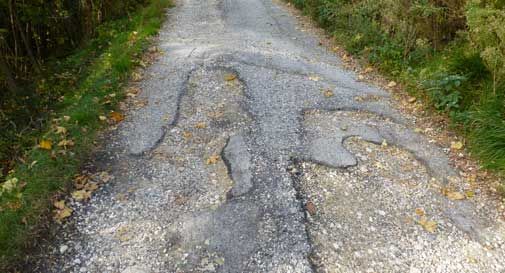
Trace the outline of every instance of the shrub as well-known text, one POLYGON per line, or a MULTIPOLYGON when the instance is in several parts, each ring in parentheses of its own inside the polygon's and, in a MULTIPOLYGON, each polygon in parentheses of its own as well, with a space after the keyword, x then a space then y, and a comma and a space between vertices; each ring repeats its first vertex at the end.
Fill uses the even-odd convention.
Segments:
POLYGON ((485 1, 473 0, 468 3, 467 14, 469 30, 469 35, 472 45, 481 52, 480 55, 484 61, 487 67, 492 74, 493 78, 493 91, 496 95, 498 85, 505 80, 505 9, 504 11, 505 1, 493 0, 485 1))

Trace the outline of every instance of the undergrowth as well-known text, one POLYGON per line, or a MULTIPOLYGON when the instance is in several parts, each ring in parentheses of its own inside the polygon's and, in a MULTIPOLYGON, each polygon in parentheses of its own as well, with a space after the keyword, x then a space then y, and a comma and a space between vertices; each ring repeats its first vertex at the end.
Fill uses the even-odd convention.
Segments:
POLYGON ((40 126, 42 129, 24 136, 27 143, 37 139, 38 145, 26 151, 21 163, 17 164, 8 175, 5 183, 0 184, 0 271, 14 266, 21 261, 23 256, 46 225, 51 216, 51 199, 57 192, 65 192, 70 181, 77 173, 82 163, 90 153, 98 131, 105 125, 99 116, 108 116, 117 108, 117 104, 124 96, 122 91, 132 71, 139 63, 143 52, 150 42, 152 36, 157 33, 165 16, 164 10, 171 5, 170 0, 152 0, 149 4, 127 17, 103 24, 98 29, 97 36, 79 50, 64 59, 52 60, 45 74, 37 83, 37 92, 41 94, 46 92, 50 93, 53 100, 40 126))

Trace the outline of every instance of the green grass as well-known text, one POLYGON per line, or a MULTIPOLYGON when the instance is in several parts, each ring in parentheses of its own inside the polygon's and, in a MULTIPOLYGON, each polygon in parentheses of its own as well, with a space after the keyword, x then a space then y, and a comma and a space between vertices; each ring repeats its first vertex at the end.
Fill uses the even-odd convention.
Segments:
MULTIPOLYGON (((76 52, 63 60, 53 60, 47 72, 47 81, 40 81, 38 92, 52 92, 58 94, 58 100, 54 102, 46 117, 42 132, 35 136, 39 140, 45 139, 53 141, 53 149, 50 151, 34 148, 28 151, 23 164, 18 164, 7 178, 17 178, 18 182, 15 188, 0 195, 0 272, 16 265, 21 259, 51 217, 51 198, 56 194, 67 191, 71 180, 78 173, 83 161, 89 156, 98 132, 104 125, 99 116, 106 116, 117 107, 117 103, 124 98, 123 89, 127 82, 130 74, 137 65, 143 52, 149 44, 152 36, 156 34, 165 16, 163 9, 171 5, 170 0, 152 0, 150 4, 125 18, 106 23, 99 28, 98 35, 86 45, 76 52), (73 140, 76 145, 66 150, 55 145, 63 139, 73 140), (67 136, 57 135, 54 129, 55 125, 65 127, 68 131, 67 136), (117 94, 110 104, 103 104, 111 93, 117 94), (71 117, 67 122, 63 116, 71 117)), ((29 134, 30 139, 35 135, 29 134)))
POLYGON ((487 69, 479 51, 472 47, 466 32, 461 32, 436 50, 429 44, 418 43, 413 49, 406 50, 404 37, 395 33, 387 33, 379 26, 377 20, 382 15, 377 12, 382 1, 357 1, 353 2, 328 0, 285 0, 292 3, 312 18, 350 52, 365 62, 374 66, 383 74, 392 80, 402 83, 410 94, 420 98, 429 103, 429 109, 447 114, 452 122, 451 127, 466 137, 469 149, 479 159, 483 166, 501 173, 505 173, 505 83, 494 89, 492 75, 487 69))

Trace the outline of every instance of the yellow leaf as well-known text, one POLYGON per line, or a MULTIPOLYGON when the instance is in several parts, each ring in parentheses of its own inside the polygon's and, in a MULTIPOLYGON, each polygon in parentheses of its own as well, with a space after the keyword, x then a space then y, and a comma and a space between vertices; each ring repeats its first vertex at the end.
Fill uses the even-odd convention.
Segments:
POLYGON ((427 231, 431 233, 433 233, 435 232, 437 228, 437 224, 435 221, 431 221, 426 218, 427 217, 422 216, 418 223, 427 231))
POLYGON ((367 67, 364 71, 364 73, 370 73, 374 71, 374 68, 369 66, 370 67, 367 67))
POLYGON ((451 200, 461 200, 465 199, 465 195, 459 192, 447 192, 447 197, 451 200))
POLYGON ((39 143, 39 148, 46 150, 51 150, 52 148, 52 141, 50 140, 41 140, 39 143))
POLYGON ((137 72, 133 72, 131 78, 133 81, 138 82, 142 80, 143 78, 142 74, 141 74, 137 72))
POLYGON ((463 143, 460 141, 456 142, 452 142, 451 145, 451 149, 455 150, 459 150, 463 148, 464 144, 463 146, 463 143))
POLYGON ((409 97, 408 100, 409 103, 413 103, 417 101, 417 98, 415 97, 409 97))
POLYGON ((59 142, 58 145, 60 147, 66 147, 73 146, 76 144, 71 140, 63 140, 59 142))
POLYGON ((4 191, 9 193, 10 192, 14 189, 15 189, 18 183, 18 179, 16 178, 12 178, 7 180, 2 184, 1 185, 1 189, 0 193, 4 191))
POLYGON ((397 86, 397 83, 394 81, 392 81, 388 83, 388 87, 392 88, 397 86))
POLYGON ((110 117, 114 122, 118 123, 124 120, 124 115, 118 112, 113 111, 113 112, 110 113, 110 117))
POLYGON ((425 214, 425 213, 424 209, 420 208, 416 208, 415 213, 419 216, 424 216, 425 214))
POLYGON ((56 134, 65 134, 67 133, 67 129, 65 127, 57 126, 56 129, 56 134))
POLYGON ((77 201, 81 201, 89 199, 91 197, 91 193, 85 190, 77 190, 79 191, 75 191, 72 193, 72 197, 77 201))
POLYGON ((107 117, 101 115, 100 117, 99 115, 99 120, 102 121, 108 120, 107 119, 107 117))
POLYGON ((192 133, 188 131, 184 131, 183 133, 183 137, 186 139, 188 139, 192 137, 192 133))
POLYGON ((90 193, 96 190, 97 188, 98 190, 98 185, 95 183, 87 183, 84 187, 85 190, 90 192, 90 193))
POLYGON ((207 159, 206 164, 209 165, 216 164, 219 160, 220 157, 217 155, 213 155, 211 156, 207 159))
POLYGON ((207 126, 205 122, 200 122, 196 124, 195 127, 195 128, 200 129, 205 129, 207 126))
POLYGON ((64 200, 59 200, 61 201, 57 201, 53 203, 54 207, 58 209, 62 210, 66 207, 65 202, 64 200))
POLYGON ((231 73, 226 73, 224 77, 225 81, 232 81, 236 79, 238 77, 235 74, 231 73))
POLYGON ((78 175, 74 180, 74 187, 78 190, 83 189, 88 180, 88 177, 84 175, 78 175))
POLYGON ((328 97, 333 97, 334 95, 334 93, 330 90, 328 89, 323 92, 323 93, 325 97, 330 98, 328 97))
POLYGON ((112 178, 113 180, 113 176, 111 176, 108 172, 102 171, 104 172, 100 172, 99 177, 101 183, 106 183, 110 181, 112 178))
POLYGON ((466 197, 469 198, 473 198, 475 196, 475 192, 471 190, 469 190, 465 192, 466 197))
POLYGON ((66 218, 70 217, 73 211, 71 208, 65 207, 63 209, 57 210, 54 217, 56 221, 61 222, 66 218))

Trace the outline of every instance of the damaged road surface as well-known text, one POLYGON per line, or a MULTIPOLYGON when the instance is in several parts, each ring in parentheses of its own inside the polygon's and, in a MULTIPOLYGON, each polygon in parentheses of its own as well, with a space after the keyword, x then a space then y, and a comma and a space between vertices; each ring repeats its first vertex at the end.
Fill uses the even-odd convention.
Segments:
POLYGON ((146 72, 138 87, 143 91, 136 99, 148 102, 143 108, 129 110, 125 121, 107 136, 106 147, 97 154, 96 168, 108 171, 114 178, 86 203, 72 202, 74 213, 70 220, 55 229, 55 240, 44 248, 34 262, 33 272, 113 272, 132 273, 163 272, 403 272, 505 272, 504 226, 495 204, 479 194, 468 200, 453 200, 442 194, 440 188, 450 187, 457 191, 464 191, 467 184, 451 166, 443 150, 412 129, 412 119, 401 114, 393 108, 387 92, 358 81, 355 74, 345 71, 337 57, 320 46, 317 37, 298 30, 295 18, 280 4, 265 0, 181 0, 167 13, 168 19, 160 34, 159 47, 163 54, 146 72))

